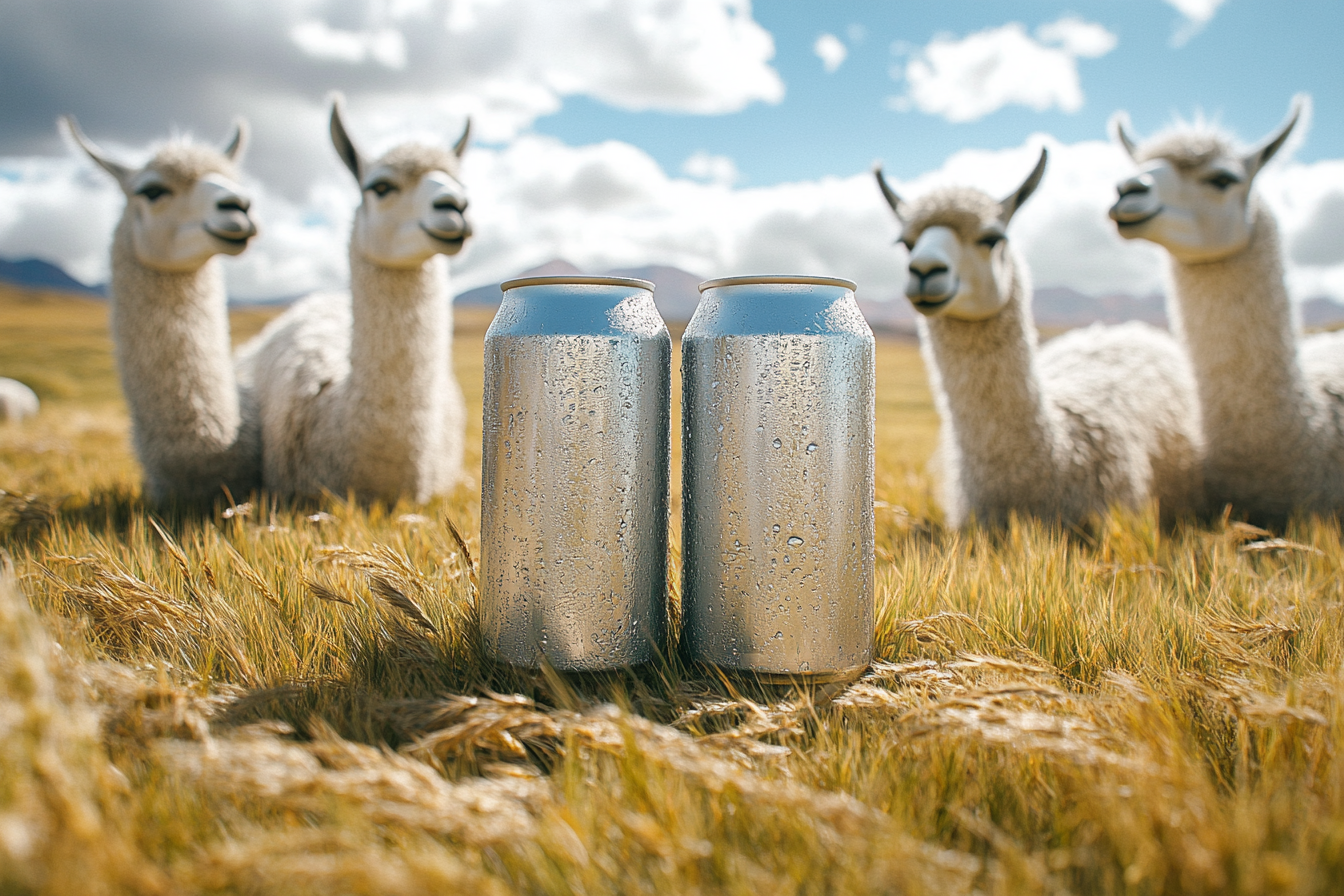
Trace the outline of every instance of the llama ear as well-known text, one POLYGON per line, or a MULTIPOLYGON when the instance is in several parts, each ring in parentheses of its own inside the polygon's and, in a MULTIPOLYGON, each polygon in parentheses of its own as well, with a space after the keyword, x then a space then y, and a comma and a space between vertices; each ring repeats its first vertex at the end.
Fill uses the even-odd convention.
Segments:
POLYGON ((357 182, 362 186, 362 171, 367 167, 363 158, 352 142, 343 124, 341 114, 342 100, 339 95, 333 98, 330 122, 330 133, 333 144, 339 156, 354 176, 357 182))
POLYGON ((115 178, 125 193, 129 191, 131 179, 135 172, 135 169, 114 160, 89 139, 82 131, 71 114, 59 118, 59 124, 64 133, 96 163, 115 178))
POLYGON ((239 163, 248 146, 250 138, 250 129, 245 119, 239 118, 234 120, 234 130, 232 135, 221 151, 232 162, 239 163))
POLYGON ((1043 147, 1038 162, 1033 170, 1018 189, 1000 202, 1000 220, 1006 225, 1016 212, 1036 190, 1040 183, 1045 170, 1048 158, 1048 150, 1043 147))
POLYGON ((468 144, 472 126, 472 120, 468 115, 464 129, 461 135, 454 145, 452 151, 457 158, 461 159, 464 154, 468 144))
POLYGON ((907 222, 909 210, 909 206, 890 186, 884 176, 881 164, 876 164, 873 169, 876 180, 883 195, 898 220, 903 224, 907 222))
POLYGON ((1253 178, 1263 166, 1282 149, 1299 120, 1310 117, 1311 109, 1310 94, 1300 93, 1293 98, 1288 117, 1278 130, 1262 141, 1261 145, 1246 155, 1243 159, 1249 178, 1253 178))
POLYGON ((1132 127, 1128 113, 1123 111, 1118 111, 1112 115, 1109 124, 1109 128, 1116 140, 1122 147, 1133 162, 1138 163, 1138 147, 1127 130, 1132 127))

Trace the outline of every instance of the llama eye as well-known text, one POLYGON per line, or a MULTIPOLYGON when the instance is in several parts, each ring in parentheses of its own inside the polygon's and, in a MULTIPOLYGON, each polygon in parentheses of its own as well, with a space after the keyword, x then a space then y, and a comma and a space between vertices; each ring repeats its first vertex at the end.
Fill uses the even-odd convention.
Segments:
POLYGON ((389 181, 384 180, 380 180, 365 188, 372 191, 379 197, 384 197, 393 192, 397 191, 398 187, 389 181))
POLYGON ((171 191, 159 184, 149 184, 136 191, 136 195, 143 196, 150 202, 153 203, 165 195, 171 195, 171 191))
POLYGON ((1217 172, 1206 178, 1204 182, 1209 185, 1220 191, 1224 191, 1232 185, 1240 182, 1240 178, 1228 172, 1217 172))
POLYGON ((979 246, 983 246, 989 249, 993 249, 997 245, 1004 240, 1003 234, 991 233, 983 236, 977 241, 979 246))

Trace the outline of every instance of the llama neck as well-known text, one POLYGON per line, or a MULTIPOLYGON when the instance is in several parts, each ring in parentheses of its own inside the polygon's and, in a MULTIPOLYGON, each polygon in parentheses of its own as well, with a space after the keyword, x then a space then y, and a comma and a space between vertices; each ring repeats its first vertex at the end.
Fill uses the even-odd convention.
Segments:
POLYGON ((1196 374, 1206 431, 1210 485, 1215 491, 1223 482, 1240 483, 1217 500, 1235 500, 1243 496, 1236 489, 1253 488, 1270 495, 1281 489, 1277 479, 1303 462, 1302 452, 1309 451, 1305 391, 1296 351, 1298 327, 1285 285, 1278 229, 1272 214, 1253 196, 1251 239, 1245 249, 1223 260, 1191 265, 1171 260, 1173 320, 1177 320, 1196 374))
POLYGON ((244 494, 251 483, 235 481, 241 424, 240 403, 233 371, 225 290, 218 260, 212 259, 193 273, 166 273, 147 268, 136 259, 128 223, 123 219, 113 238, 110 321, 119 375, 130 411, 136 449, 145 470, 147 490, 151 500, 209 498, 220 493, 222 483, 244 494))
POLYGON ((431 455, 442 452, 451 365, 451 307, 445 261, 436 256, 415 269, 393 269, 375 265, 351 249, 352 330, 347 414, 352 484, 359 494, 391 500, 403 493, 425 500, 436 483, 425 481, 425 471, 435 469, 443 459, 431 455))
MULTIPOLYGON (((1051 431, 1034 368, 1037 338, 1026 296, 1029 290, 1017 264, 1010 299, 997 316, 979 322, 937 317, 921 321, 928 338, 923 341, 941 392, 940 411, 955 443, 963 482, 997 486, 1009 494, 1020 492, 1021 482, 1032 478, 1043 494, 1049 484, 1040 480, 1043 470, 1050 469, 1051 431)), ((970 496, 972 503, 983 507, 994 504, 992 496, 970 496)))

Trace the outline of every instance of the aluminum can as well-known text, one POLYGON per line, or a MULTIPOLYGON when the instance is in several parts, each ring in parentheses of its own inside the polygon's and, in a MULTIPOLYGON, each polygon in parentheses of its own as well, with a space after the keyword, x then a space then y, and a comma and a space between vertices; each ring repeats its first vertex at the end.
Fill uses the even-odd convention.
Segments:
POLYGON ((871 662, 874 625, 874 476, 875 340, 857 305, 852 281, 816 277, 742 277, 702 282, 702 299, 682 339, 683 415, 683 652, 688 658, 769 681, 838 682, 858 676, 871 662))
POLYGON ((597 671, 648 662, 664 647, 666 627, 670 369, 671 338, 654 304, 651 282, 626 278, 540 277, 504 282, 502 304, 485 336, 481 546, 479 613, 485 647, 497 659, 519 667, 538 668, 543 662, 560 671, 597 671))

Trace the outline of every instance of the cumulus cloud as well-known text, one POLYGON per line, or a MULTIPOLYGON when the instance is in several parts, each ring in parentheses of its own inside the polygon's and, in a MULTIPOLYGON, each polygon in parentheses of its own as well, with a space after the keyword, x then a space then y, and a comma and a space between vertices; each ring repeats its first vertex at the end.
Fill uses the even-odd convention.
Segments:
POLYGON ((681 173, 697 180, 730 186, 738 180, 739 172, 733 159, 727 156, 715 155, 702 151, 697 151, 685 160, 681 167, 681 173))
MULTIPOLYGON (((844 276, 858 281, 862 298, 903 300, 905 252, 893 244, 899 229, 868 172, 764 187, 734 187, 730 159, 697 152, 673 174, 642 150, 618 140, 573 147, 551 137, 526 135, 502 147, 474 147, 465 157, 463 170, 476 236, 451 264, 456 290, 492 283, 554 258, 564 258, 590 271, 668 263, 704 277, 770 272, 844 276)), ((1031 266, 1037 287, 1065 286, 1090 294, 1146 295, 1163 290, 1165 254, 1153 244, 1120 240, 1106 214, 1117 181, 1133 172, 1132 164, 1120 149, 1101 140, 1064 144, 1037 134, 1015 148, 959 151, 937 168, 893 186, 913 200, 939 185, 967 184, 1001 197, 1015 189, 1034 165, 1042 144, 1050 148, 1050 165, 1038 191, 1013 220, 1009 235, 1031 266)), ((123 201, 119 191, 92 163, 70 156, 0 159, 0 256, 50 258, 89 283, 107 278, 107 242, 123 201)), ((334 175, 294 200, 253 176, 247 179, 262 233, 245 254, 224 262, 230 294, 240 299, 277 297, 344 285, 347 275, 345 245, 358 189, 336 162, 334 175)), ((1337 238, 1344 210, 1344 160, 1272 165, 1256 179, 1263 196, 1279 217, 1286 247, 1290 290, 1297 299, 1326 296, 1344 300, 1344 257, 1337 238)), ((124 156, 144 157, 149 147, 115 149, 124 156)))
POLYGON ((1107 54, 1117 45, 1117 37, 1101 25, 1087 22, 1076 17, 1066 16, 1054 22, 1038 27, 1035 34, 1041 42, 1048 45, 1056 45, 1071 55, 1086 58, 1098 58, 1107 54))
POLYGON ((297 202, 331 168, 323 118, 327 92, 335 86, 345 93, 371 144, 400 139, 410 130, 445 136, 471 114, 479 139, 506 142, 563 104, 566 97, 582 95, 624 109, 716 115, 783 98, 784 84, 771 64, 775 48, 770 34, 753 19, 749 0, 610 0, 562 4, 553 0, 270 0, 264 3, 220 3, 209 0, 56 0, 7 5, 0 37, 0 83, 15 88, 0 91, 0 157, 54 152, 58 146, 53 122, 58 113, 75 112, 91 134, 139 145, 163 134, 172 125, 214 133, 240 113, 257 124, 252 169, 297 202))
POLYGON ((317 59, 329 59, 354 64, 363 63, 367 57, 391 69, 404 69, 407 61, 406 41, 401 31, 391 28, 368 31, 347 31, 332 28, 320 20, 306 20, 294 26, 290 32, 290 38, 301 51, 317 59))
POLYGON ((1328 297, 1344 302, 1344 244, 1339 237, 1344 228, 1344 158, 1306 163, 1290 162, 1271 165, 1257 177, 1257 187, 1278 217, 1288 255, 1287 275, 1290 292, 1296 298, 1328 297))
POLYGON ((893 74, 903 76, 908 92, 890 102, 899 112, 912 108, 956 122, 975 121, 1009 104, 1023 105, 1042 112, 1054 107, 1066 112, 1078 112, 1084 101, 1077 65, 1078 58, 1097 58, 1110 52, 1116 44, 1116 36, 1103 27, 1071 16, 1037 28, 1034 39, 1020 23, 1011 23, 958 38, 948 36, 938 37, 916 52, 893 74))
POLYGON ((1173 33, 1171 41, 1173 47, 1183 47, 1190 39, 1201 31, 1213 17, 1225 0, 1164 0, 1186 19, 1173 33))
POLYGON ((844 43, 834 35, 829 33, 825 33, 818 37, 813 46, 813 52, 821 61, 826 72, 833 73, 841 66, 847 57, 848 51, 844 43))
POLYGON ((13 259, 36 257, 57 263, 68 273, 89 285, 105 281, 107 276, 109 239, 123 204, 123 194, 110 177, 73 157, 0 158, 0 255, 13 259))

